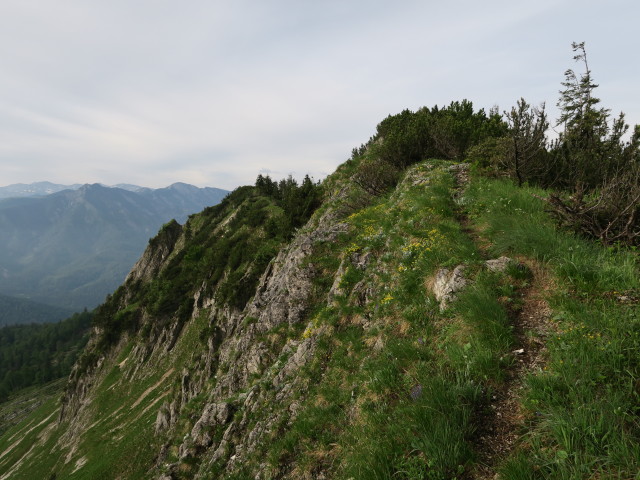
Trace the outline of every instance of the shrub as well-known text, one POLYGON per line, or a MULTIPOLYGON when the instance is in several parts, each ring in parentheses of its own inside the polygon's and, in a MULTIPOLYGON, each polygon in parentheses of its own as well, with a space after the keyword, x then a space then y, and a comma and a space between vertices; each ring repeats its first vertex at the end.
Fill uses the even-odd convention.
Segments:
POLYGON ((381 160, 378 158, 365 158, 360 164, 357 171, 352 178, 354 182, 370 195, 375 196, 379 196, 385 193, 396 185, 400 176, 400 170, 394 165, 381 160))

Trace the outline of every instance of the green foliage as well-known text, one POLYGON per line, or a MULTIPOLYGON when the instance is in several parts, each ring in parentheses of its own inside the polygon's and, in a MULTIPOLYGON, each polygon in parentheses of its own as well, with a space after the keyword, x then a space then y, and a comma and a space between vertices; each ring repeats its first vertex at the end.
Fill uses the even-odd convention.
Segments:
POLYGON ((178 222, 174 218, 172 220, 164 224, 159 231, 157 235, 149 240, 149 245, 152 247, 156 247, 160 245, 173 245, 175 241, 181 232, 182 228, 178 222))
POLYGON ((593 82, 592 74, 588 64, 584 42, 571 44, 576 54, 573 59, 583 63, 584 73, 577 75, 571 68, 565 72, 565 79, 558 106, 561 112, 558 124, 564 127, 552 150, 556 167, 556 185, 572 189, 578 186, 591 190, 601 186, 604 181, 629 167, 628 161, 638 161, 638 146, 635 141, 626 144, 622 139, 629 127, 624 123, 624 113, 609 123, 610 110, 602 107, 598 107, 600 100, 593 95, 598 85, 593 82))
POLYGON ((548 124, 543 103, 540 108, 531 108, 524 99, 520 99, 515 107, 505 114, 508 136, 496 139, 490 137, 469 150, 468 159, 487 173, 494 174, 505 172, 521 185, 525 182, 547 188, 551 187, 560 191, 551 193, 548 200, 554 214, 562 225, 607 244, 640 245, 640 126, 636 125, 629 139, 623 140, 630 127, 625 122, 623 113, 611 121, 609 110, 599 106, 600 100, 593 95, 598 85, 594 83, 588 63, 584 42, 572 44, 575 60, 583 64, 585 73, 577 74, 572 68, 566 71, 559 102, 560 117, 556 126, 562 128, 557 139, 548 144, 545 134, 548 124))
MULTIPOLYGON (((434 158, 462 160, 469 149, 489 139, 503 136, 506 132, 506 126, 497 112, 491 111, 488 116, 483 110, 474 111, 472 102, 465 100, 461 102, 452 102, 448 107, 440 108, 436 106, 431 109, 424 107, 415 112, 405 110, 398 114, 389 116, 378 124, 376 134, 367 144, 352 152, 352 161, 360 159, 352 180, 368 194, 374 197, 381 196, 395 186, 401 177, 401 172, 408 167, 427 158, 434 158)), ((360 205, 352 199, 353 209, 362 208, 366 203, 361 200, 360 205)))
POLYGON ((258 175, 255 185, 257 192, 276 201, 277 205, 283 209, 287 223, 281 226, 281 230, 280 234, 285 238, 290 238, 294 230, 304 225, 314 211, 319 207, 322 200, 322 190, 319 183, 314 183, 307 174, 300 185, 290 176, 286 179, 283 179, 276 183, 267 176, 258 175))
POLYGON ((548 361, 544 369, 532 372, 527 379, 527 394, 524 402, 532 419, 527 434, 527 441, 500 467, 504 478, 538 479, 549 478, 634 478, 640 467, 640 431, 637 382, 640 377, 640 364, 637 353, 640 346, 640 320, 636 301, 640 287, 637 256, 632 252, 607 248, 558 230, 538 199, 543 192, 516 187, 512 182, 476 178, 467 194, 467 201, 475 224, 482 225, 493 254, 524 255, 535 258, 552 271, 556 278, 549 300, 554 312, 546 345, 548 361))
POLYGON ((0 379, 0 402, 5 401, 9 395, 23 388, 34 385, 40 385, 68 375, 77 357, 87 340, 92 314, 87 311, 75 314, 71 317, 58 323, 22 325, 0 328, 0 371, 3 375, 0 379))
POLYGON ((254 190, 243 192, 244 201, 228 227, 231 234, 213 246, 213 255, 206 259, 213 268, 212 282, 222 279, 216 295, 217 300, 241 310, 253 295, 260 277, 284 241, 290 239, 296 229, 304 225, 321 202, 322 190, 319 183, 313 183, 308 175, 300 185, 290 176, 278 182, 273 181, 269 176, 258 175, 254 190))
POLYGON ((424 107, 415 112, 405 110, 399 114, 388 117, 379 124, 371 147, 374 154, 387 163, 401 169, 427 158, 463 159, 468 149, 490 137, 498 137, 506 134, 506 127, 497 112, 492 112, 488 115, 482 110, 474 111, 472 102, 464 100, 460 102, 452 102, 448 107, 440 108, 436 106, 430 109, 424 107))
POLYGON ((476 168, 482 170, 483 174, 493 176, 502 175, 505 169, 505 165, 511 149, 512 140, 507 137, 489 137, 477 145, 473 146, 468 150, 466 160, 472 164, 476 168))
POLYGON ((567 70, 559 104, 561 114, 559 122, 565 126, 552 151, 557 166, 556 173, 559 185, 573 191, 573 197, 567 200, 558 195, 552 196, 552 204, 559 219, 571 228, 610 244, 618 242, 630 245, 640 243, 640 128, 636 126, 630 140, 626 142, 622 140, 629 127, 624 121, 624 113, 609 123, 609 110, 598 106, 600 100, 593 95, 597 85, 593 83, 587 60, 586 50, 583 43, 572 43, 575 54, 574 59, 583 63, 585 71, 579 78, 573 70, 567 70))
POLYGON ((92 320, 92 325, 98 328, 101 331, 97 344, 98 351, 103 351, 118 341, 123 332, 132 331, 137 328, 137 320, 140 316, 133 313, 135 308, 129 307, 123 307, 122 304, 126 291, 125 286, 121 286, 112 295, 108 295, 105 303, 96 308, 92 320), (126 312, 119 313, 121 308, 129 310, 126 312))
POLYGON ((379 158, 373 158, 369 157, 362 160, 357 171, 353 177, 354 182, 370 195, 375 196, 379 196, 384 194, 396 185, 400 177, 400 170, 395 166, 379 158))
POLYGON ((546 140, 545 133, 549 125, 547 120, 544 103, 538 108, 531 106, 522 98, 517 102, 517 106, 512 108, 510 112, 504 112, 509 126, 510 149, 506 158, 506 168, 512 171, 520 186, 526 181, 539 181, 544 179, 549 168, 545 163, 545 148, 546 140))

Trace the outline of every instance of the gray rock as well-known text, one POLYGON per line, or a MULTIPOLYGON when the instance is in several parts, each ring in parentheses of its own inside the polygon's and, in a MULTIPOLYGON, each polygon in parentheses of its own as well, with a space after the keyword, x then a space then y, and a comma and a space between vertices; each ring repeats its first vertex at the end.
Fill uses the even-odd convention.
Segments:
POLYGON ((166 401, 159 410, 156 418, 155 425, 155 430, 156 434, 169 428, 170 424, 170 417, 169 406, 166 401))
POLYGON ((450 302, 454 301, 457 293, 467 284, 467 281, 463 275, 464 269, 464 265, 459 265, 452 271, 445 269, 441 269, 437 272, 435 281, 433 287, 433 292, 440 304, 440 310, 442 311, 446 309, 450 302))
POLYGON ((499 272, 497 273, 505 272, 508 267, 513 261, 510 257, 502 256, 496 259, 487 260, 485 263, 487 269, 493 272, 499 272))
POLYGON ((358 306, 362 307, 369 303, 371 298, 375 296, 375 289, 370 285, 368 283, 367 279, 363 279, 354 286, 351 293, 352 303, 358 306))
POLYGON ((195 424, 191 432, 191 436, 193 440, 194 445, 203 447, 207 447, 211 445, 212 441, 210 434, 212 428, 218 425, 225 425, 231 420, 233 413, 233 409, 229 403, 208 403, 204 408, 199 419, 195 424))
POLYGON ((341 288, 340 285, 346 269, 343 261, 342 261, 335 275, 333 284, 328 294, 327 299, 329 304, 335 304, 335 298, 339 296, 343 296, 345 294, 344 289, 341 288))
POLYGON ((287 362, 273 380, 273 385, 277 386, 281 384, 289 377, 299 370, 302 366, 306 364, 312 356, 316 345, 317 340, 311 336, 298 344, 298 347, 293 355, 289 358, 287 362))
POLYGON ((353 266, 360 270, 365 270, 371 261, 372 255, 370 252, 363 253, 353 252, 350 259, 353 266))

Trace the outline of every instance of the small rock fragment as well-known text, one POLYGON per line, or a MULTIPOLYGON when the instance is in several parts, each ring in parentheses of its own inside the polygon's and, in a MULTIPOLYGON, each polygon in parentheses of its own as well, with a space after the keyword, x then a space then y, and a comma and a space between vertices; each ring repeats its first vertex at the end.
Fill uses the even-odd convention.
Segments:
POLYGON ((493 272, 500 273, 505 272, 508 267, 513 261, 510 257, 502 256, 496 259, 487 260, 485 263, 487 269, 493 272))

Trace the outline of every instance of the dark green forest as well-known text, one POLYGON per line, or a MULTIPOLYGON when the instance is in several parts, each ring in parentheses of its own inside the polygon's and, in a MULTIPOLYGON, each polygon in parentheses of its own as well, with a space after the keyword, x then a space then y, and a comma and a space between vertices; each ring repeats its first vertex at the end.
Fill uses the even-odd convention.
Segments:
POLYGON ((30 323, 55 322, 69 317, 74 312, 67 309, 39 303, 23 299, 0 294, 0 326, 30 323))
POLYGON ((87 341, 92 317, 92 313, 86 311, 82 313, 77 313, 67 319, 57 323, 8 326, 0 328, 0 402, 6 400, 10 394, 26 387, 43 384, 68 375, 79 353, 87 341))

